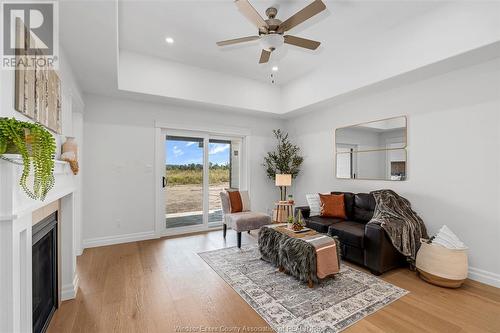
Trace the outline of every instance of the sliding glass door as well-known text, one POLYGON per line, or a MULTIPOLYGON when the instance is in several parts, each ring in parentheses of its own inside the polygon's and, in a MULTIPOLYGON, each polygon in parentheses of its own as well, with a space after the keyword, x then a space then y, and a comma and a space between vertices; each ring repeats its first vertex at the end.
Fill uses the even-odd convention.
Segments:
POLYGON ((209 211, 208 220, 209 226, 217 226, 221 224, 222 220, 222 207, 220 199, 220 192, 229 189, 239 189, 240 163, 241 139, 236 138, 232 139, 222 138, 210 138, 208 150, 209 168, 209 211))
POLYGON ((166 208, 166 228, 174 228, 194 226, 203 224, 203 197, 204 163, 204 139, 195 137, 171 136, 166 136, 166 151, 166 200, 165 204, 166 208))
POLYGON ((220 192, 229 189, 240 189, 242 145, 243 138, 223 136, 212 136, 206 133, 201 133, 185 131, 166 131, 164 148, 165 158, 165 174, 163 184, 164 196, 165 227, 168 235, 206 229, 221 226, 223 217, 220 196, 220 192))

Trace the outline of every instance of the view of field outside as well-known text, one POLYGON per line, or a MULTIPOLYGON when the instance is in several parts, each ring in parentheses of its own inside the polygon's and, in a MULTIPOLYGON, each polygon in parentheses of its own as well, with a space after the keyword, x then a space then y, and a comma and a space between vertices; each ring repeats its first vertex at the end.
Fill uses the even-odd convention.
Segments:
MULTIPOLYGON (((167 196, 166 211, 168 214, 198 211, 202 211, 203 207, 202 202, 202 193, 203 171, 202 165, 166 165, 167 183, 167 196)), ((229 165, 211 165, 209 169, 209 193, 210 207, 214 207, 220 204, 219 192, 222 190, 229 187, 229 180, 230 170, 229 165)))
MULTIPOLYGON (((176 138, 166 140, 166 176, 167 180, 166 195, 166 201, 167 227, 173 227, 202 224, 203 199, 203 152, 202 141, 190 138, 176 138)), ((230 161, 231 145, 227 143, 214 143, 210 142, 208 147, 209 159, 209 222, 220 221, 222 217, 219 193, 230 185, 230 161)))

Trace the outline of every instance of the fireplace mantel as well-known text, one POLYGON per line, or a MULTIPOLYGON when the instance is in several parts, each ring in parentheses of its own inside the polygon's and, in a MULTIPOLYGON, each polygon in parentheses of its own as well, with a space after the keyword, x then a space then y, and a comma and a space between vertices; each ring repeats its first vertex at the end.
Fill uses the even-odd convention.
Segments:
POLYGON ((34 211, 56 200, 60 200, 61 240, 61 300, 67 300, 75 297, 78 284, 78 278, 76 274, 75 229, 75 205, 74 194, 76 190, 76 181, 68 163, 56 160, 54 169, 55 184, 43 202, 31 199, 23 191, 18 184, 22 169, 22 158, 17 155, 4 155, 8 160, 0 159, 0 332, 32 332, 32 296, 31 292, 32 284, 31 273, 32 261, 31 253, 32 247, 32 217, 34 211))

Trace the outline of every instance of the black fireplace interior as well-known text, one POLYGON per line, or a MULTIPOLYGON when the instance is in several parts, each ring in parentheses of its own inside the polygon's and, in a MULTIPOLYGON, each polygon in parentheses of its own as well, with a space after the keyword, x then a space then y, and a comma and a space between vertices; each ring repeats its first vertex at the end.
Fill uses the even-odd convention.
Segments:
POLYGON ((58 306, 58 299, 57 254, 57 212, 56 212, 33 226, 32 237, 32 279, 33 325, 33 333, 45 332, 49 324, 53 314, 58 306))

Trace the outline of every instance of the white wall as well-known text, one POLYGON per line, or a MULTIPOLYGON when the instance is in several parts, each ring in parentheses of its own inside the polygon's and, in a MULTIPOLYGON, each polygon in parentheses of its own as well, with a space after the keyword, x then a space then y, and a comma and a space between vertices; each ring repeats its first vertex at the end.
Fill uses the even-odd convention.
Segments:
POLYGON ((496 1, 451 1, 435 9, 408 20, 401 24, 394 26, 392 30, 369 41, 347 49, 340 47, 331 57, 329 63, 323 64, 309 74, 283 86, 281 112, 284 113, 306 107, 395 76, 403 74, 411 71, 489 44, 497 42, 500 38, 500 3, 496 1))
POLYGON ((119 55, 118 87, 122 90, 168 97, 181 100, 187 100, 242 109, 278 113, 280 94, 279 87, 253 80, 200 68, 179 63, 122 50, 119 55))
POLYGON ((84 192, 83 232, 84 246, 104 237, 114 238, 126 235, 142 235, 155 232, 155 179, 154 174, 155 152, 155 120, 164 123, 186 123, 206 126, 247 128, 251 130, 249 155, 250 171, 250 189, 252 208, 265 212, 279 196, 277 190, 271 181, 267 179, 264 169, 261 165, 266 152, 274 148, 275 143, 272 137, 272 129, 279 128, 285 123, 281 120, 202 109, 187 109, 174 106, 91 95, 85 95, 86 106, 84 120, 85 154, 83 161, 85 165, 84 192))
POLYGON ((470 247, 470 277, 500 286, 500 261, 497 254, 500 250, 500 58, 491 61, 462 69, 395 89, 372 93, 360 93, 342 104, 327 106, 319 110, 287 120, 287 128, 295 141, 301 146, 305 155, 303 170, 294 184, 294 195, 299 204, 305 203, 305 194, 335 190, 361 192, 384 188, 391 188, 410 200, 427 225, 429 233, 433 234, 445 223, 470 247), (408 180, 403 182, 352 180, 335 179, 333 137, 335 128, 400 115, 408 115, 408 180))

